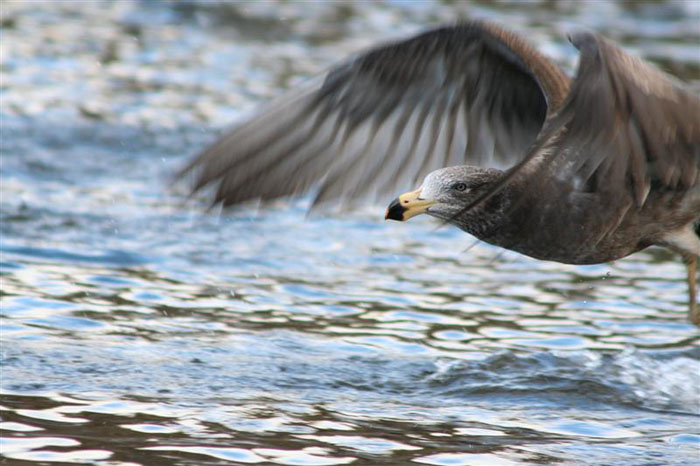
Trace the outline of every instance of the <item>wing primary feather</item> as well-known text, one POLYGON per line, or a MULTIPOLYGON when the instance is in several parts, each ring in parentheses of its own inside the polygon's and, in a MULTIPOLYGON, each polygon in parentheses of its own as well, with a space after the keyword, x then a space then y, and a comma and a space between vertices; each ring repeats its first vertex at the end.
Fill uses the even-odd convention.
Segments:
MULTIPOLYGON (((446 147, 443 160, 442 166, 448 166, 453 149, 454 139, 457 122, 457 116, 459 111, 461 100, 459 94, 453 97, 446 117, 447 119, 446 147)), ((458 88, 462 90, 462 87, 458 88)))
MULTIPOLYGON (((431 166, 431 162, 437 155, 435 149, 439 135, 445 109, 447 105, 447 100, 448 96, 444 95, 442 99, 439 100, 436 106, 436 111, 433 112, 432 117, 433 121, 431 126, 430 139, 426 151, 426 155, 423 160, 417 173, 417 176, 424 176, 431 166)), ((435 168, 439 168, 436 165, 435 168)))
POLYGON ((541 127, 547 102, 554 102, 569 83, 560 69, 516 35, 484 22, 476 21, 440 28, 400 41, 376 47, 332 68, 320 84, 316 81, 303 88, 301 95, 287 94, 230 132, 179 171, 177 177, 195 171, 192 192, 218 182, 214 202, 229 205, 255 198, 265 199, 294 194, 320 182, 320 188, 314 203, 337 198, 356 198, 370 192, 381 192, 401 180, 412 181, 444 162, 482 164, 491 156, 515 159, 534 141, 541 127))

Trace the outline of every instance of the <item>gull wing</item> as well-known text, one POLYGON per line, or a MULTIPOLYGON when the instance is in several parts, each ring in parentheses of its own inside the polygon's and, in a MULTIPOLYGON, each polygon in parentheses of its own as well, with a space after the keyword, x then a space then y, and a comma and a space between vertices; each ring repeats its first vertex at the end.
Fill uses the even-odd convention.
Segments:
POLYGON ((566 99, 557 113, 550 116, 525 158, 509 169, 499 183, 463 210, 468 210, 486 201, 510 182, 519 196, 508 214, 520 228, 509 241, 516 243, 526 237, 528 244, 518 246, 530 255, 577 263, 600 263, 602 257, 616 257, 644 246, 633 241, 657 240, 675 226, 680 227, 700 217, 700 99, 674 78, 624 51, 604 38, 586 32, 573 35, 570 40, 580 51, 579 67, 566 99))
POLYGON ((195 178, 193 191, 215 184, 214 204, 230 205, 254 199, 265 200, 302 193, 315 185, 319 188, 313 205, 329 201, 344 201, 392 195, 401 189, 414 185, 432 170, 451 165, 511 164, 520 159, 535 140, 547 116, 560 106, 568 91, 569 80, 557 65, 536 51, 520 37, 489 23, 473 22, 432 30, 409 39, 374 48, 334 68, 321 80, 290 92, 247 120, 239 123, 179 172, 179 177, 192 172, 195 178))
POLYGON ((580 51, 579 68, 568 96, 558 113, 550 119, 525 159, 511 171, 511 176, 544 180, 540 185, 552 187, 563 182, 576 192, 602 194, 610 211, 632 202, 640 209, 648 201, 650 191, 683 193, 700 185, 700 99, 680 82, 651 65, 625 52, 615 44, 595 34, 584 32, 571 36, 571 41, 580 51))

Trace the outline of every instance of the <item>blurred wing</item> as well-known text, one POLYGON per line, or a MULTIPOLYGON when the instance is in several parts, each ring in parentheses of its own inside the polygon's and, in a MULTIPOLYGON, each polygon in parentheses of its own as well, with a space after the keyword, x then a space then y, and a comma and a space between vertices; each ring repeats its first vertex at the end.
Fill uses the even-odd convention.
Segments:
POLYGON ((518 36, 486 23, 476 22, 430 31, 407 40, 375 48, 331 70, 323 81, 292 92, 248 120, 236 126, 181 171, 180 175, 195 172, 194 191, 218 182, 214 203, 229 205, 252 199, 270 199, 300 193, 315 185, 320 187, 314 204, 337 199, 375 198, 380 195, 394 194, 402 187, 413 185, 427 173, 441 167, 461 164, 512 163, 525 153, 538 134, 547 114, 560 105, 567 93, 569 80, 555 64, 537 52, 518 36))

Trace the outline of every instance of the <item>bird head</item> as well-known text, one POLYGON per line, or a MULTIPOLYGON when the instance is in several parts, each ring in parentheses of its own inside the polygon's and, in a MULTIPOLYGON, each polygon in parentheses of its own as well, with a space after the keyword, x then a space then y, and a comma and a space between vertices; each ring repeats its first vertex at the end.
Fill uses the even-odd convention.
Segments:
POLYGON ((421 186, 417 189, 400 195, 387 208, 385 219, 404 221, 423 213, 454 224, 463 212, 464 208, 484 193, 491 184, 499 180, 503 173, 496 169, 488 169, 470 166, 455 166, 436 170, 426 176, 421 186))

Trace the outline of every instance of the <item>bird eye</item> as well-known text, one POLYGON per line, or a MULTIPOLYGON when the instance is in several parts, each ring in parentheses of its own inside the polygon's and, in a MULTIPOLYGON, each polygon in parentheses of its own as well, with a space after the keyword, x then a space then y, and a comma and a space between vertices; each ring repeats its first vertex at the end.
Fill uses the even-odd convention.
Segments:
POLYGON ((464 183, 455 183, 457 184, 453 185, 453 189, 454 189, 457 191, 463 192, 464 191, 467 189, 467 185, 464 183))

